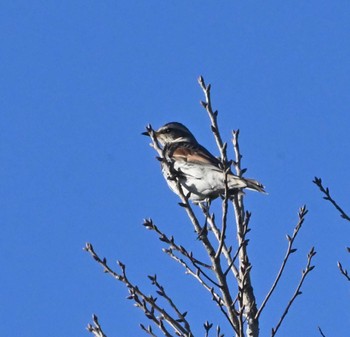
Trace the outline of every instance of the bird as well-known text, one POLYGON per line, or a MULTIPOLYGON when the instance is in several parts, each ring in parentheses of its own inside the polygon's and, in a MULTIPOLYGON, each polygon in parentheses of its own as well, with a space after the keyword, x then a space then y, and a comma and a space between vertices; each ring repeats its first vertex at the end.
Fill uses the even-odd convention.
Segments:
MULTIPOLYGON (((213 155, 197 141, 195 137, 187 127, 178 122, 171 122, 164 125, 154 132, 154 136, 162 148, 163 158, 160 159, 163 176, 166 180, 170 188, 174 193, 179 194, 179 190, 177 184, 178 179, 184 194, 194 203, 201 203, 206 201, 210 201, 225 194, 225 175, 221 161, 213 155)), ((230 198, 244 189, 254 190, 265 193, 264 186, 256 180, 237 176, 228 169, 227 176, 227 184, 230 198)), ((149 132, 145 132, 144 135, 150 135, 149 132)))

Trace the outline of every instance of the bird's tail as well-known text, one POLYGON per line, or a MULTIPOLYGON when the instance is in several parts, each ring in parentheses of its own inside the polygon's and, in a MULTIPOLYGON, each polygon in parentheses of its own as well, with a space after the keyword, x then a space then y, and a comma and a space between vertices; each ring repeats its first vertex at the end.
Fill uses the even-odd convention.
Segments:
POLYGON ((247 187, 245 188, 257 191, 262 193, 266 193, 264 185, 263 185, 259 182, 257 180, 246 178, 244 178, 245 181, 247 185, 247 187))
POLYGON ((266 193, 264 187, 261 183, 256 180, 247 178, 239 177, 233 174, 230 174, 227 176, 228 180, 228 186, 230 190, 235 191, 240 190, 246 188, 252 190, 258 191, 259 192, 266 193))

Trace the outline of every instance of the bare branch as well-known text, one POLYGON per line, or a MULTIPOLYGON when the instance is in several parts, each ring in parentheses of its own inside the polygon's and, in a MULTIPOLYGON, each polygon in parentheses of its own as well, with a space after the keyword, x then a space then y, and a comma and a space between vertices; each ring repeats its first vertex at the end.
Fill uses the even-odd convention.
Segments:
POLYGON ((96 337, 107 337, 104 333, 102 329, 100 323, 99 325, 98 317, 94 314, 92 317, 93 321, 93 325, 89 324, 88 323, 87 330, 90 332, 96 337))
POLYGON ((228 203, 229 196, 227 179, 228 169, 224 172, 224 177, 225 191, 224 198, 222 204, 222 226, 221 235, 219 241, 219 246, 215 255, 216 259, 220 257, 226 238, 227 221, 228 203))
MULTIPOLYGON (((199 281, 200 284, 207 290, 211 293, 213 294, 213 287, 208 284, 204 279, 204 278, 214 284, 216 286, 220 286, 213 281, 213 280, 203 273, 203 270, 197 267, 196 266, 196 271, 192 270, 190 266, 182 259, 175 255, 171 249, 164 249, 164 252, 167 254, 186 269, 186 273, 189 274, 199 281), (205 276, 203 278, 201 275, 205 276)), ((222 298, 216 293, 214 293, 216 299, 217 299, 223 302, 222 298)))
POLYGON ((190 260, 196 267, 199 266, 204 267, 208 269, 212 269, 211 265, 210 265, 199 260, 195 258, 192 252, 187 251, 187 249, 183 246, 176 243, 174 238, 173 236, 169 237, 163 232, 153 223, 152 219, 144 219, 144 223, 143 224, 148 230, 152 230, 158 234, 159 238, 159 240, 163 242, 168 244, 171 249, 176 251, 178 252, 190 260))
MULTIPOLYGON (((210 215, 209 213, 209 209, 208 207, 203 205, 204 204, 200 204, 201 209, 206 218, 207 221, 210 227, 210 229, 213 233, 216 239, 216 240, 220 242, 220 238, 222 237, 221 232, 217 226, 215 222, 215 218, 214 214, 210 215)), ((229 270, 231 270, 236 279, 238 276, 238 271, 236 266, 234 264, 234 260, 236 259, 231 257, 231 253, 232 247, 228 248, 225 242, 225 240, 223 240, 222 251, 223 254, 226 259, 228 264, 228 268, 225 272, 225 275, 227 275, 229 270)))
POLYGON ((319 326, 318 329, 322 337, 326 337, 324 333, 323 332, 319 326))
POLYGON ((239 295, 242 299, 240 302, 240 310, 247 320, 247 336, 259 336, 259 321, 255 317, 257 310, 255 296, 250 277, 251 266, 247 252, 247 242, 245 238, 248 231, 248 225, 246 216, 250 217, 250 213, 244 213, 243 194, 238 194, 234 196, 233 202, 235 211, 237 230, 237 238, 240 249, 238 250, 239 264, 239 272, 238 285, 239 295))
POLYGON ((140 324, 141 329, 151 336, 153 337, 157 337, 157 336, 153 331, 152 327, 151 326, 147 326, 147 328, 142 324, 140 324))
POLYGON ((216 331, 217 329, 217 337, 224 337, 224 334, 221 334, 221 330, 220 326, 217 326, 216 331))
POLYGON ((187 329, 187 324, 182 325, 183 321, 180 322, 176 319, 163 308, 162 308, 156 303, 157 299, 151 296, 146 295, 135 285, 131 283, 126 274, 126 266, 118 260, 118 264, 121 269, 121 273, 117 273, 110 268, 105 258, 101 259, 94 250, 91 244, 87 242, 85 249, 93 258, 97 262, 103 267, 105 273, 109 274, 117 280, 125 284, 129 291, 128 299, 135 301, 135 306, 143 310, 147 318, 151 320, 155 323, 165 336, 172 337, 172 336, 164 325, 163 320, 171 327, 178 336, 188 337, 193 336, 192 332, 187 329), (156 311, 159 315, 155 316, 156 311))
POLYGON ((298 213, 299 220, 295 228, 294 229, 292 236, 287 235, 288 245, 287 251, 284 258, 281 266, 274 282, 270 290, 266 296, 259 309, 256 316, 258 318, 263 310, 268 301, 273 293, 282 275, 288 260, 291 254, 292 254, 297 251, 295 250, 297 249, 293 248, 293 244, 300 230, 305 219, 305 217, 308 211, 305 206, 301 207, 298 213))
POLYGON ((232 133, 232 141, 234 149, 236 159, 235 160, 233 163, 235 167, 237 175, 240 177, 241 177, 246 170, 247 169, 242 169, 241 166, 242 154, 240 153, 240 149, 238 140, 239 136, 239 129, 237 130, 233 130, 232 133))
POLYGON ((238 292, 237 299, 239 303, 239 307, 240 307, 238 314, 239 322, 239 336, 244 336, 244 315, 245 307, 243 297, 243 293, 241 290, 238 292))
POLYGON ((213 325, 214 324, 207 322, 209 321, 206 321, 203 326, 204 326, 205 332, 205 337, 208 337, 209 336, 209 332, 213 325))
MULTIPOLYGON (((250 217, 250 213, 244 211, 244 193, 238 192, 233 199, 233 203, 235 214, 237 232, 239 267, 238 287, 239 291, 238 295, 240 307, 240 312, 247 320, 247 336, 251 337, 255 337, 259 335, 259 321, 256 316, 257 310, 256 301, 250 277, 250 272, 252 267, 249 261, 247 250, 247 244, 246 235, 249 231, 248 225, 250 217)), ((241 164, 242 154, 241 156, 238 140, 239 132, 238 130, 233 132, 233 138, 232 140, 236 158, 234 163, 238 177, 241 176, 246 170, 241 168, 241 164)))
POLYGON ((339 261, 337 264, 340 271, 343 276, 345 276, 345 278, 349 281, 350 281, 350 277, 348 272, 347 270, 343 268, 342 264, 339 261))
MULTIPOLYGON (((322 179, 317 177, 315 177, 313 181, 313 183, 317 185, 322 193, 325 195, 322 199, 328 200, 338 211, 343 219, 350 221, 350 218, 345 212, 338 204, 333 198, 330 194, 330 191, 328 187, 325 188, 322 184, 322 179)), ((350 277, 347 270, 343 268, 342 264, 338 261, 338 267, 342 275, 349 281, 350 281, 350 277)), ((348 247, 348 251, 350 252, 350 250, 348 247)))
POLYGON ((215 292, 214 288, 209 286, 206 282, 201 276, 201 275, 205 276, 205 278, 210 280, 212 283, 216 283, 210 279, 207 275, 204 275, 203 271, 197 267, 196 272, 191 269, 186 262, 175 255, 173 253, 171 249, 165 249, 164 251, 168 254, 176 261, 182 265, 183 265, 186 270, 187 273, 191 275, 196 279, 197 279, 202 286, 208 291, 210 292, 212 296, 212 300, 218 305, 221 311, 228 321, 230 321, 230 319, 227 313, 224 309, 224 302, 221 296, 216 292, 215 292))
POLYGON ((300 290, 307 276, 314 268, 314 266, 311 266, 312 259, 315 255, 316 253, 314 249, 314 247, 313 246, 308 254, 306 268, 302 271, 302 275, 297 287, 292 297, 286 307, 280 319, 275 328, 272 328, 272 330, 271 337, 275 336, 275 335, 280 327, 289 310, 297 296, 301 295, 302 293, 300 290))
POLYGON ((227 166, 227 157, 226 150, 227 144, 223 143, 219 130, 217 121, 218 111, 213 112, 215 111, 212 110, 211 97, 211 91, 210 93, 211 86, 210 84, 206 85, 203 77, 201 75, 198 79, 198 82, 202 89, 204 93, 206 101, 205 102, 201 101, 202 106, 206 109, 207 112, 211 122, 211 129, 214 135, 216 142, 221 154, 221 161, 224 166, 225 170, 227 166))
POLYGON ((346 220, 350 222, 350 218, 345 212, 337 203, 332 197, 330 194, 329 188, 327 187, 325 188, 322 184, 322 179, 320 178, 315 177, 313 181, 313 183, 317 185, 322 193, 326 196, 323 197, 323 199, 330 201, 333 205, 339 212, 341 217, 346 220))
POLYGON ((143 134, 148 134, 152 141, 153 142, 149 145, 154 148, 160 157, 163 158, 163 151, 160 146, 158 142, 153 129, 151 125, 152 124, 148 124, 146 128, 146 132, 143 134))
POLYGON ((186 319, 187 312, 181 313, 180 311, 173 301, 167 294, 164 288, 157 280, 157 279, 156 275, 152 276, 148 276, 152 283, 153 284, 158 288, 157 292, 161 297, 165 298, 173 310, 174 310, 178 317, 178 322, 183 322, 184 326, 187 331, 191 331, 190 325, 188 321, 186 319))
MULTIPOLYGON (((232 267, 234 264, 240 252, 240 251, 244 245, 247 245, 248 241, 249 240, 244 240, 243 242, 242 240, 238 248, 237 249, 235 254, 231 260, 231 262, 226 271, 225 272, 226 275, 232 268, 232 267)), ((238 276, 238 270, 237 272, 237 278, 238 276)))

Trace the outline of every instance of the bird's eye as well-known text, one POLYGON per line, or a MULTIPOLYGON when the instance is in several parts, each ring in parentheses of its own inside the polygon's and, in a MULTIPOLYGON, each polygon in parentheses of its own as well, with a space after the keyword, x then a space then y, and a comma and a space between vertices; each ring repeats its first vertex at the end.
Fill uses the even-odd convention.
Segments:
POLYGON ((165 131, 165 133, 170 133, 171 131, 170 127, 169 129, 168 127, 165 131))

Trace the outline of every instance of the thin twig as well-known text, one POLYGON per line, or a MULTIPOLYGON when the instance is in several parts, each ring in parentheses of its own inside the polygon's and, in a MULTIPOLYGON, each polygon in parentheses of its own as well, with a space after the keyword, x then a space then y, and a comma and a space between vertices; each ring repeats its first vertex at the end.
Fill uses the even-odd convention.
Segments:
MULTIPOLYGON (((212 291, 213 287, 208 284, 201 276, 202 275, 204 276, 207 281, 209 281, 215 285, 218 286, 218 285, 205 275, 202 270, 197 267, 196 271, 192 270, 190 266, 182 259, 175 255, 171 249, 164 249, 163 251, 180 264, 186 269, 186 273, 191 275, 196 279, 197 279, 202 286, 211 293, 212 293, 212 291)), ((218 298, 221 298, 218 294, 214 295, 218 298)))
POLYGON ((227 157, 226 150, 227 144, 223 142, 221 136, 219 132, 218 123, 217 121, 218 111, 213 111, 212 107, 211 98, 211 86, 210 84, 206 85, 203 77, 201 75, 198 79, 198 82, 202 89, 205 96, 206 101, 201 101, 202 106, 206 109, 207 112, 211 122, 211 128, 215 138, 216 142, 221 154, 221 160, 223 164, 225 169, 226 169, 227 163, 227 157))
POLYGON ((343 276, 349 281, 350 281, 350 277, 348 272, 347 270, 343 268, 342 264, 339 261, 337 264, 340 271, 343 276))
POLYGON ((240 130, 238 129, 232 131, 232 141, 234 149, 235 155, 235 161, 233 162, 236 170, 237 176, 241 177, 246 170, 241 168, 241 161, 243 156, 242 155, 240 152, 239 141, 238 142, 240 130))
POLYGON ((93 321, 93 325, 89 324, 88 323, 87 330, 90 332, 96 337, 107 337, 104 333, 102 329, 100 323, 99 325, 98 317, 94 314, 92 317, 93 321))
MULTIPOLYGON (((169 237, 165 234, 153 223, 152 219, 144 219, 144 225, 147 229, 155 231, 159 235, 159 239, 163 242, 169 244, 169 248, 162 250, 172 258, 183 266, 184 266, 187 271, 197 279, 197 274, 201 274, 210 282, 217 287, 221 286, 216 282, 204 271, 202 267, 207 269, 212 270, 212 266, 200 261, 194 257, 192 252, 188 252, 182 245, 178 245, 175 241, 174 237, 169 237), (185 261, 174 254, 173 251, 175 251, 179 253, 189 260, 194 267, 195 267, 197 272, 193 272, 185 261)), ((207 289, 210 289, 209 285, 207 289)))
POLYGON ((164 326, 163 321, 164 320, 172 327, 177 335, 186 337, 193 336, 191 331, 189 331, 184 327, 175 319, 165 309, 160 307, 156 302, 156 299, 151 296, 145 295, 138 287, 131 283, 126 274, 126 266, 118 260, 118 264, 121 269, 122 273, 120 274, 111 269, 107 263, 107 261, 105 258, 101 259, 94 250, 92 245, 89 243, 87 243, 85 249, 93 258, 93 259, 103 267, 105 273, 107 273, 119 281, 125 284, 129 290, 130 296, 127 298, 135 301, 135 305, 144 311, 146 317, 153 321, 163 333, 166 336, 171 337, 171 335, 164 326), (155 311, 159 313, 158 317, 155 316, 155 311), (150 308, 147 308, 149 304, 150 308))
MULTIPOLYGON (((228 266, 228 270, 226 270, 225 273, 227 276, 229 270, 231 270, 235 278, 237 278, 239 274, 237 267, 234 264, 235 256, 233 259, 231 256, 231 247, 227 248, 226 244, 224 239, 222 250, 223 254, 227 261, 228 266)), ((215 222, 215 219, 214 214, 212 215, 209 214, 209 210, 207 207, 203 207, 203 205, 200 205, 203 213, 217 241, 220 241, 221 233, 215 222)))
MULTIPOLYGON (((242 247, 247 244, 247 240, 243 240, 245 241, 241 241, 239 247, 237 249, 235 254, 232 259, 230 264, 225 272, 225 274, 229 274, 228 273, 231 269, 235 262, 239 254, 242 247)), ((237 278, 239 275, 237 271, 237 273, 237 278)))
POLYGON ((197 267, 198 265, 206 268, 207 269, 212 269, 212 266, 199 260, 195 258, 192 252, 187 251, 184 246, 177 244, 173 236, 170 237, 160 230, 159 227, 154 224, 153 220, 149 218, 150 219, 144 219, 143 225, 149 230, 156 232, 159 237, 159 240, 169 245, 171 249, 178 251, 180 253, 187 258, 197 267))
POLYGON ((256 315, 256 318, 259 318, 260 315, 271 296, 275 289, 283 273, 284 269, 291 254, 292 254, 297 251, 296 250, 293 246, 295 240, 300 230, 305 219, 305 217, 308 211, 305 206, 301 207, 298 213, 299 220, 295 228, 294 229, 292 236, 287 235, 288 245, 287 251, 284 258, 281 266, 274 282, 272 286, 261 305, 256 315))
POLYGON ((315 177, 313 181, 313 183, 317 185, 322 193, 326 196, 323 197, 323 199, 330 201, 336 209, 340 212, 340 216, 344 219, 348 221, 350 221, 350 218, 345 212, 332 197, 330 194, 329 188, 327 187, 325 188, 322 184, 322 179, 317 177, 315 177))
POLYGON ((175 312, 179 318, 178 321, 184 323, 184 326, 187 331, 191 331, 191 328, 189 323, 186 319, 187 312, 184 313, 180 312, 180 311, 172 299, 169 297, 164 288, 157 280, 157 279, 156 275, 152 276, 148 276, 152 283, 153 284, 157 287, 157 291, 158 295, 159 295, 166 299, 166 300, 175 312))
POLYGON ((209 332, 213 325, 213 324, 208 322, 207 320, 203 325, 205 330, 205 337, 209 337, 209 332))
MULTIPOLYGON (((186 268, 186 271, 197 279, 199 280, 199 275, 203 275, 206 280, 210 282, 213 286, 220 288, 220 285, 216 282, 201 268, 194 262, 190 260, 192 264, 196 269, 196 272, 192 271, 188 265, 185 261, 174 254, 172 249, 164 249, 162 250, 177 262, 181 264, 182 266, 186 268)), ((212 288, 208 286, 208 290, 212 288)), ((200 278, 201 282, 204 279, 200 278)))
POLYGON ((225 189, 224 198, 222 204, 222 226, 221 235, 219 241, 219 245, 216 253, 215 258, 219 258, 221 254, 226 238, 227 221, 228 205, 229 194, 228 187, 227 179, 228 169, 224 174, 224 179, 225 189))
POLYGON ((150 326, 147 327, 147 328, 142 324, 140 324, 141 329, 147 333, 151 336, 153 337, 157 337, 157 336, 153 331, 152 327, 150 326))
POLYGON ((322 337, 326 337, 324 333, 323 332, 319 326, 318 329, 322 337))
MULTIPOLYGON (((328 200, 338 211, 343 219, 350 221, 350 218, 345 212, 332 197, 330 194, 330 191, 328 187, 325 188, 322 184, 322 179, 317 177, 315 177, 313 181, 313 183, 317 185, 322 193, 325 195, 322 199, 328 200)), ((338 261, 338 267, 342 275, 345 276, 348 281, 350 281, 350 277, 347 270, 343 268, 342 264, 338 261)), ((349 247, 347 251, 350 251, 349 247)))
POLYGON ((272 328, 272 330, 271 337, 275 336, 275 335, 280 327, 289 310, 297 296, 301 295, 302 293, 300 290, 305 280, 307 275, 314 269, 314 266, 311 266, 312 259, 315 255, 316 253, 314 249, 314 247, 313 246, 308 254, 306 268, 302 271, 302 275, 297 287, 292 297, 286 307, 280 319, 275 328, 272 328))

